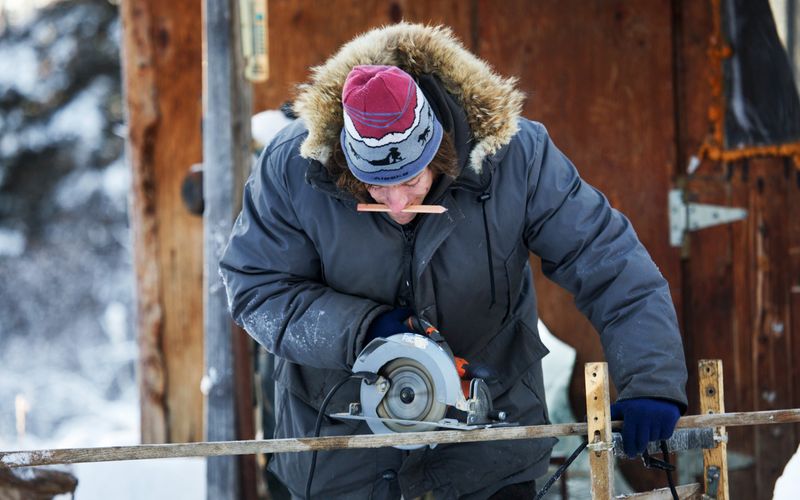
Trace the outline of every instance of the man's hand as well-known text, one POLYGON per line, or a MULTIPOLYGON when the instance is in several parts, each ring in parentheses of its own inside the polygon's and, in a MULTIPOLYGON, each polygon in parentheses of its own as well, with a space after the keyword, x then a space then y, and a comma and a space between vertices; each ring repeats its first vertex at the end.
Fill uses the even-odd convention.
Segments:
POLYGON ((385 338, 398 333, 405 333, 411 331, 406 321, 414 312, 408 308, 398 308, 383 313, 377 316, 372 322, 368 328, 364 344, 365 345, 376 338, 385 338))
POLYGON ((623 427, 622 431, 624 450, 629 457, 634 457, 644 452, 649 442, 668 439, 672 434, 680 414, 680 409, 676 404, 666 400, 646 398, 636 398, 616 402, 610 406, 612 420, 623 420, 623 427))
POLYGON ((458 373, 461 378, 468 381, 474 378, 479 378, 484 379, 487 383, 495 381, 497 378, 497 372, 491 367, 482 363, 471 363, 463 358, 455 357, 456 364, 458 373))

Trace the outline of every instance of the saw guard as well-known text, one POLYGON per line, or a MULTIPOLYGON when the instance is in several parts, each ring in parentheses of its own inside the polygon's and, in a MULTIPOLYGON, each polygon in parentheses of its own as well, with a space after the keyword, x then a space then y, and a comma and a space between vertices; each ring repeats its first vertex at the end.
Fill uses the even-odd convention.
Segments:
MULTIPOLYGON (((408 358, 416 361, 424 367, 433 381, 435 400, 444 405, 460 408, 464 408, 466 404, 456 366, 451 354, 435 342, 424 336, 413 333, 403 333, 384 338, 377 338, 370 342, 359 355, 353 367, 354 372, 366 371, 380 374, 382 367, 399 358, 408 358)), ((377 409, 389 389, 389 381, 380 378, 377 383, 370 385, 362 381, 360 393, 361 403, 365 417, 369 417, 366 421, 373 433, 382 434, 395 432, 378 419, 377 409)))

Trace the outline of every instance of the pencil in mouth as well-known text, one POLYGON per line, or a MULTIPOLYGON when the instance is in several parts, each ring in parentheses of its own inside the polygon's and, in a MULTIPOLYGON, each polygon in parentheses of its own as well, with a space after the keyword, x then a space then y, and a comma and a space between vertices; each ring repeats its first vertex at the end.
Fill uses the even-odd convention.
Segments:
MULTIPOLYGON (((446 212, 448 209, 440 205, 410 205, 400 211, 402 212, 407 213, 417 213, 440 214, 446 212)), ((359 203, 357 206, 357 211, 362 212, 392 212, 388 206, 381 204, 375 204, 359 203)))

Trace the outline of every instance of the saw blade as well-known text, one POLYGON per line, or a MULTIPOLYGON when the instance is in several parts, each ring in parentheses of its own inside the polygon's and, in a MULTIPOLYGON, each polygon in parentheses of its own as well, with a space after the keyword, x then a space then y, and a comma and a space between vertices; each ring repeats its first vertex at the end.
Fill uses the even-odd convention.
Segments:
POLYGON ((378 416, 389 419, 383 422, 388 428, 396 432, 408 432, 429 430, 431 426, 423 423, 407 424, 398 421, 436 422, 442 419, 446 412, 446 405, 437 400, 433 378, 424 365, 415 360, 408 358, 398 358, 387 364, 382 371, 384 376, 392 382, 390 387, 377 409, 378 416))

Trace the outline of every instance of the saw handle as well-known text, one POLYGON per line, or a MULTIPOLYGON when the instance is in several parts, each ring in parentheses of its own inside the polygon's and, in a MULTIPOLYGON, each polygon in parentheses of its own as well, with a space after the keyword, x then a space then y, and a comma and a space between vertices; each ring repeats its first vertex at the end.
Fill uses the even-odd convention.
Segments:
MULTIPOLYGON (((408 327, 413 331, 429 337, 433 337, 437 335, 441 336, 441 335, 437 328, 429 322, 414 315, 410 315, 406 321, 408 327)), ((435 342, 439 339, 433 338, 435 342)))
MULTIPOLYGON (((482 364, 471 364, 466 359, 453 355, 459 377, 463 379, 468 380, 475 378, 482 378, 487 380, 492 380, 495 376, 494 371, 490 368, 482 364)), ((406 322, 409 328, 416 332, 427 336, 437 343, 445 343, 444 338, 436 327, 429 322, 415 315, 407 317, 406 322)))
POLYGON ((462 379, 465 378, 467 371, 466 367, 470 364, 468 362, 466 359, 459 357, 454 357, 458 374, 462 379))

